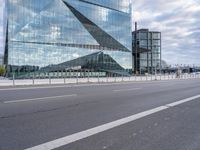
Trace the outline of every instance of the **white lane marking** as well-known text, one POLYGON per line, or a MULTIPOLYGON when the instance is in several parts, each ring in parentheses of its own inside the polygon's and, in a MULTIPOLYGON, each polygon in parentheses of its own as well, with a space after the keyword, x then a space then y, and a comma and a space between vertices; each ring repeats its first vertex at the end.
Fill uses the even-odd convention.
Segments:
POLYGON ((77 133, 71 135, 58 139, 42 144, 31 148, 25 149, 28 150, 43 150, 43 149, 47 150, 51 150, 71 143, 88 137, 102 132, 113 128, 130 122, 143 117, 154 113, 168 108, 169 107, 162 106, 155 109, 149 110, 135 115, 128 117, 112 122, 93 128, 77 133))
POLYGON ((132 88, 128 89, 129 88, 125 89, 117 89, 112 91, 115 92, 123 92, 128 91, 141 90, 143 88, 132 88))
POLYGON ((50 150, 64 146, 77 141, 91 136, 108 130, 114 128, 128 123, 136 120, 150 115, 161 111, 165 110, 183 103, 187 102, 200 98, 200 95, 198 95, 196 96, 181 100, 175 103, 172 103, 165 105, 149 110, 124 118, 108 123, 92 128, 84 131, 80 132, 64 137, 36 146, 26 149, 24 150, 50 150))
POLYGON ((0 89, 0 91, 6 91, 19 90, 25 90, 38 89, 49 89, 53 88, 66 87, 72 87, 68 85, 64 86, 41 86, 41 88, 38 84, 38 87, 27 87, 29 86, 22 88, 10 88, 0 89))
POLYGON ((35 101, 49 99, 60 98, 69 97, 73 97, 77 96, 77 94, 74 94, 70 95, 62 95, 58 96, 46 97, 37 98, 27 99, 18 100, 4 101, 3 103, 7 104, 10 103, 17 103, 22 102, 35 101))
POLYGON ((196 95, 198 96, 195 96, 188 98, 175 102, 165 105, 165 106, 170 107, 174 107, 181 104, 188 102, 195 99, 200 98, 200 95, 196 95))
MULTIPOLYGON (((141 84, 139 83, 143 84, 147 84, 152 83, 150 84, 156 83, 154 84, 161 83, 165 83, 169 81, 146 81, 148 82, 140 81, 142 82, 136 81, 138 82, 134 81, 130 81, 125 82, 116 82, 118 83, 113 82, 109 83, 103 82, 98 83, 84 84, 85 83, 77 85, 76 83, 70 83, 67 85, 68 84, 61 86, 63 85, 57 86, 56 84, 52 84, 52 86, 34 85, 38 87, 28 87, 30 85, 26 85, 28 86, 23 88, 8 88, 0 89, 0 91, 4 91, 25 90, 40 89, 47 89, 56 88, 60 88, 65 87, 63 88, 74 87, 81 87, 94 86, 109 85, 119 85, 134 84, 134 83, 141 84)), ((178 81, 180 81, 179 79, 178 81)))

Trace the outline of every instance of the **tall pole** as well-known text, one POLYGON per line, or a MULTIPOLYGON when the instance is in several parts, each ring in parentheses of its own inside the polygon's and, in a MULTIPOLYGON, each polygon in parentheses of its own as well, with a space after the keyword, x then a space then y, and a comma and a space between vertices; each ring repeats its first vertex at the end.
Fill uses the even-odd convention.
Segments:
POLYGON ((160 31, 160 75, 162 72, 162 36, 160 31))
POLYGON ((135 46, 134 44, 135 52, 135 74, 137 74, 138 70, 137 66, 138 68, 137 54, 138 56, 137 47, 137 22, 135 22, 135 31, 134 38, 134 42, 135 46))

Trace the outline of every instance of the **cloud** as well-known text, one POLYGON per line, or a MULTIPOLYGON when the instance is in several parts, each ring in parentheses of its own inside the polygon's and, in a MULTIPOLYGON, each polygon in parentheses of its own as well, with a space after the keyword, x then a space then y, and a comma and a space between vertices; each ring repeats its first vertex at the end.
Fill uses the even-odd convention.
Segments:
POLYGON ((133 7, 132 11, 133 17, 133 22, 137 21, 140 28, 148 28, 152 30, 162 31, 162 46, 163 59, 167 61, 168 63, 173 64, 200 64, 200 9, 200 5, 198 0, 167 0, 169 1, 163 0, 141 0, 139 1, 133 0, 133 7))

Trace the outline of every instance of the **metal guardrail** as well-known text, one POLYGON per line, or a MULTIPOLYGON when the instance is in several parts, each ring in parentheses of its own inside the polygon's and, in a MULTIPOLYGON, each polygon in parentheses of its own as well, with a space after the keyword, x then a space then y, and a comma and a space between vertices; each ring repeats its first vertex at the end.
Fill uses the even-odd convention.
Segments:
POLYGON ((99 77, 101 76, 96 77, 92 77, 88 76, 83 78, 77 76, 73 78, 68 78, 64 77, 52 78, 50 75, 48 78, 42 79, 35 79, 34 77, 31 79, 15 79, 15 77, 13 74, 13 78, 9 80, 5 78, 0 78, 0 86, 9 86, 28 85, 45 85, 68 84, 90 83, 109 83, 114 82, 112 83, 119 82, 132 82, 147 81, 166 80, 176 80, 183 79, 181 80, 191 79, 200 78, 200 74, 196 74, 195 73, 191 74, 182 74, 179 76, 178 76, 175 74, 163 74, 151 75, 141 76, 137 76, 123 77, 125 76, 117 77, 99 77))

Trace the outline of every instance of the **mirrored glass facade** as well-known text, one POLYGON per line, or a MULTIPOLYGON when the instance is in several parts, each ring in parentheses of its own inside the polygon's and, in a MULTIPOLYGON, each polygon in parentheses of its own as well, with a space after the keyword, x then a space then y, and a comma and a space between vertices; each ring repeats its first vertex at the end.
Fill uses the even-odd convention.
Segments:
POLYGON ((155 73, 155 70, 158 71, 160 70, 161 64, 161 32, 158 32, 150 31, 147 29, 141 29, 136 32, 136 41, 135 38, 135 32, 133 32, 133 55, 138 57, 134 57, 135 61, 134 60, 135 64, 133 64, 135 70, 137 70, 137 72, 142 74, 147 73, 155 73), (137 43, 137 53, 138 54, 134 53, 135 49, 134 44, 135 46, 135 40, 137 43))
POLYGON ((3 56, 4 55, 0 54, 0 66, 3 66, 3 56))
POLYGON ((130 0, 7 0, 7 22, 6 39, 5 62, 7 66, 7 74, 9 75, 13 73, 18 74, 23 74, 35 72, 59 72, 69 70, 74 68, 78 68, 82 70, 88 70, 98 72, 104 72, 107 74, 127 74, 132 68, 132 46, 131 23, 131 4, 130 0))

